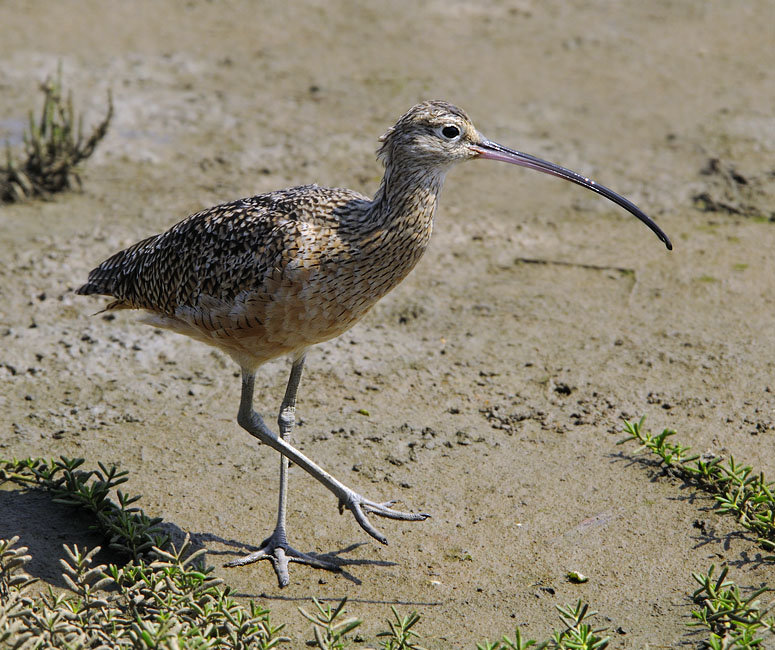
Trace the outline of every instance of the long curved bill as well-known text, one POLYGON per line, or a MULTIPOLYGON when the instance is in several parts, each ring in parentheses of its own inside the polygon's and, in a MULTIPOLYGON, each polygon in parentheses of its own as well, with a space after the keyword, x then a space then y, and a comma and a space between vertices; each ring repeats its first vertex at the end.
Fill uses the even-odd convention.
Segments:
POLYGON ((672 243, 666 234, 642 211, 630 201, 602 185, 571 170, 527 154, 507 148, 491 141, 484 139, 478 143, 471 146, 472 150, 481 158, 505 162, 521 166, 561 178, 577 184, 599 194, 620 206, 635 216, 650 228, 665 245, 668 250, 672 250, 672 243))

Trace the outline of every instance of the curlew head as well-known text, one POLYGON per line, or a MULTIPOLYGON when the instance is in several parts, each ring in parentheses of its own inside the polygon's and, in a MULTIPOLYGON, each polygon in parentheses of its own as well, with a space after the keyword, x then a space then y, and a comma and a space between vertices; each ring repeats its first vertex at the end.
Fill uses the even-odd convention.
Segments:
POLYGON ((525 153, 513 150, 485 138, 475 127, 466 113, 456 106, 440 101, 428 101, 412 106, 380 139, 381 145, 377 154, 388 169, 392 165, 433 169, 443 173, 460 161, 480 158, 510 163, 559 177, 582 186, 612 201, 632 214, 648 226, 671 251, 673 246, 666 234, 641 210, 627 199, 592 180, 568 169, 525 153))
POLYGON ((439 101, 428 101, 414 106, 408 111, 383 135, 379 139, 382 144, 377 154, 384 163, 418 165, 445 169, 458 162, 476 157, 476 153, 471 149, 471 145, 484 140, 464 111, 453 105, 439 101))

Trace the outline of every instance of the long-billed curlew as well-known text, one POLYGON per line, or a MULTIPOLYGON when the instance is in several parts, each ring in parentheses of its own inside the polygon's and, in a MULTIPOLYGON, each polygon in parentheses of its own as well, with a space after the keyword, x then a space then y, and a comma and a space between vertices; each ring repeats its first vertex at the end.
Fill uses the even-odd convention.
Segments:
POLYGON ((370 514, 401 520, 423 520, 430 515, 393 510, 393 502, 380 503, 367 499, 334 478, 288 443, 295 421, 296 398, 307 348, 346 332, 411 271, 424 252, 430 239, 437 200, 447 171, 461 161, 483 158, 524 166, 577 183, 613 201, 645 223, 670 250, 670 240, 651 219, 627 199, 570 170, 484 139, 463 111, 445 102, 431 101, 415 105, 382 136, 378 156, 385 165, 385 174, 373 199, 347 189, 333 189, 308 184, 219 205, 190 216, 163 233, 144 240, 110 257, 94 270, 77 293, 106 295, 115 298, 105 309, 142 309, 147 313, 144 322, 185 334, 224 350, 242 369, 242 389, 237 421, 246 431, 281 454, 280 490, 277 526, 258 551, 226 565, 237 566, 269 558, 282 587, 288 584, 288 561, 302 562, 321 569, 338 570, 337 565, 293 549, 287 542, 285 523, 288 460, 297 464, 330 490, 364 530, 381 543, 388 542, 366 516, 370 514), (278 419, 280 437, 273 433, 253 407, 254 381, 258 367, 279 355, 291 355, 292 368, 278 419))

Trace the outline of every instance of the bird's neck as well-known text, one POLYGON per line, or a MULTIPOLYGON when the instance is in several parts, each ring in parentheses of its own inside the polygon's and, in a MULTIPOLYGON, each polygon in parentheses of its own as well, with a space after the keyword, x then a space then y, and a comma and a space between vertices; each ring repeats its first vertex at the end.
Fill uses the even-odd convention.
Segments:
POLYGON ((381 183, 371 203, 369 215, 373 225, 381 229, 388 229, 395 232, 402 232, 421 241, 424 248, 431 234, 435 211, 447 169, 431 169, 394 165, 388 163, 381 183))
POLYGON ((446 170, 437 171, 396 169, 387 164, 385 175, 377 192, 353 225, 357 231, 355 254, 363 263, 363 277, 368 280, 371 294, 375 301, 396 286, 414 267, 425 252, 432 232, 434 213, 446 170))

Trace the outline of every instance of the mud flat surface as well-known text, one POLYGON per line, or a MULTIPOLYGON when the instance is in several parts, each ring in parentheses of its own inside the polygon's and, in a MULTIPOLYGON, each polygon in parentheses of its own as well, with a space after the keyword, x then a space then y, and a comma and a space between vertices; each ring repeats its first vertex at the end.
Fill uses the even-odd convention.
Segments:
MULTIPOLYGON (((369 619, 368 639, 393 604, 422 613, 421 631, 429 648, 467 647, 522 626, 526 635, 544 638, 556 624, 555 604, 590 601, 617 648, 695 647, 688 628, 692 573, 724 562, 744 588, 775 583, 775 570, 731 519, 711 513, 712 501, 631 456, 634 446, 617 447, 623 418, 646 416, 652 429, 676 428, 684 445, 737 459, 775 476, 775 121, 775 70, 763 52, 771 51, 775 4, 767 2, 392 2, 382 7, 320 1, 263 7, 247 2, 24 2, 0 3, 0 137, 18 143, 28 107, 38 102, 37 84, 62 61, 65 82, 90 120, 100 117, 108 88, 113 90, 117 115, 108 136, 84 172, 84 191, 45 202, 0 207, 0 456, 80 456, 130 470, 127 492, 141 494, 146 513, 164 518, 176 539, 188 531, 237 592, 269 606, 300 648, 310 631, 295 609, 312 598, 350 598, 350 613, 369 619), (274 522, 278 460, 236 425, 240 378, 230 360, 203 345, 137 324, 130 314, 92 317, 102 303, 73 296, 90 268, 113 252, 218 202, 306 182, 375 191, 382 171, 373 156, 377 137, 416 101, 441 98, 466 108, 482 132, 494 140, 577 169, 631 198, 657 220, 675 242, 672 253, 631 216, 581 188, 522 169, 485 162, 460 166, 448 176, 429 251, 411 276, 348 334, 311 350, 300 394, 297 446, 335 475, 374 500, 399 498, 401 507, 433 513, 426 523, 377 522, 391 542, 387 548, 368 540, 349 515, 339 517, 331 495, 296 468, 291 469, 290 534, 297 549, 334 554, 348 563, 340 576, 292 566, 292 585, 280 591, 268 563, 228 571, 219 565, 265 537, 274 522), (568 569, 590 576, 583 586, 567 582, 568 569)), ((76 522, 38 495, 0 491, 0 537, 21 534, 35 556, 31 571, 56 587, 61 542, 85 542, 76 522)), ((257 380, 257 407, 273 420, 290 368, 283 360, 264 367, 257 380)))

